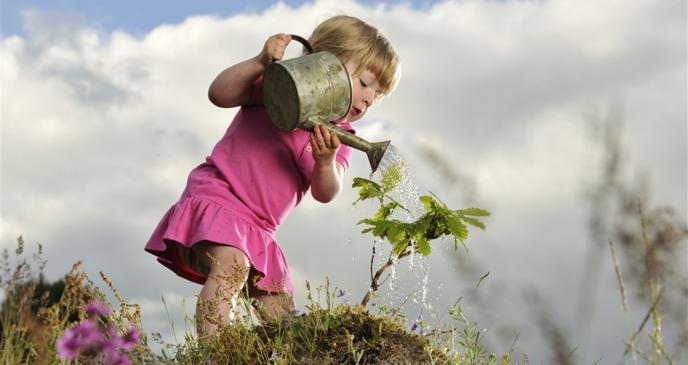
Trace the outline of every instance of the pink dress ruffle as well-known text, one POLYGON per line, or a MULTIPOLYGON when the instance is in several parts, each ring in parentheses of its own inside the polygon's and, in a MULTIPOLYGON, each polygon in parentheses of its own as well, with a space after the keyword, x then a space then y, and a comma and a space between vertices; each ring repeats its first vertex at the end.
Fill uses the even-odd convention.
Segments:
POLYGON ((286 260, 272 233, 250 224, 236 213, 209 199, 191 196, 187 196, 170 208, 158 225, 144 249, 157 256, 158 261, 182 277, 200 284, 206 283, 207 275, 199 270, 194 253, 190 248, 197 243, 205 241, 232 246, 242 250, 250 261, 253 269, 263 278, 256 283, 256 287, 264 291, 293 293, 293 286, 286 260))

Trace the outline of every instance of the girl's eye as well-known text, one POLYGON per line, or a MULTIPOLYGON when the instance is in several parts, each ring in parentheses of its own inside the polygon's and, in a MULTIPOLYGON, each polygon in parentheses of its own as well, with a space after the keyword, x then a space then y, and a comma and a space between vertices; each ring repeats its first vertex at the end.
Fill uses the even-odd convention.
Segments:
POLYGON ((365 88, 366 87, 368 86, 364 81, 359 79, 361 86, 365 88))

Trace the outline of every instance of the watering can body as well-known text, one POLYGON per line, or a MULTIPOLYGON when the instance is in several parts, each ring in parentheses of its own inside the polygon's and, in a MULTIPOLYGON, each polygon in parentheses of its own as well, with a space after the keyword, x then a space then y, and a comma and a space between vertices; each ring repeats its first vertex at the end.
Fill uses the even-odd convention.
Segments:
POLYGON ((390 141, 371 143, 329 122, 344 118, 349 113, 352 103, 352 80, 344 64, 336 55, 327 51, 313 52, 307 40, 293 34, 291 38, 299 41, 311 52, 303 56, 272 63, 266 67, 263 77, 263 101, 269 118, 277 128, 283 131, 290 131, 299 128, 310 131, 317 125, 322 125, 337 135, 341 142, 366 153, 373 171, 375 171, 390 141))
POLYGON ((351 79, 344 65, 338 57, 327 50, 273 63, 268 66, 264 74, 263 89, 264 104, 270 118, 279 129, 285 131, 290 131, 315 119, 327 122, 340 119, 346 116, 351 107, 352 99, 352 86, 351 79))

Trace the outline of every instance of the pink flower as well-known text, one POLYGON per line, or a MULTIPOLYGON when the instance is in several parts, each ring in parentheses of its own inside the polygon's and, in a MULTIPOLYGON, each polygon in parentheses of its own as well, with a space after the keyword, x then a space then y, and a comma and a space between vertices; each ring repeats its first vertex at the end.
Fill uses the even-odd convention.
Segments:
POLYGON ((108 315, 110 311, 109 307, 94 300, 94 301, 89 302, 84 308, 87 313, 88 313, 90 317, 98 316, 98 315, 102 316, 106 316, 108 315))
POLYGON ((411 332, 419 335, 423 335, 425 333, 425 329, 424 325, 422 321, 422 311, 414 322, 411 328, 411 332))
POLYGON ((67 330, 57 341, 56 346, 59 358, 65 360, 78 360, 81 355, 88 357, 94 356, 103 360, 106 365, 131 365, 132 362, 128 354, 140 341, 139 329, 131 326, 124 335, 119 336, 116 329, 106 317, 109 312, 109 307, 94 301, 84 307, 90 318, 67 330), (102 326, 98 324, 98 316, 102 317, 102 326))
POLYGON ((93 320, 85 320, 76 326, 66 331, 58 341, 56 344, 58 355, 61 359, 74 359, 78 358, 79 354, 86 351, 93 350, 97 351, 101 348, 105 341, 104 337, 97 325, 93 320))
POLYGON ((106 365, 131 365, 132 362, 128 354, 120 352, 115 351, 113 352, 109 352, 105 354, 104 360, 106 365))
POLYGON ((106 346, 107 349, 112 351, 119 350, 131 351, 135 345, 137 345, 140 341, 139 332, 138 328, 134 327, 130 327, 124 335, 118 337, 116 329, 112 326, 108 326, 107 331, 109 340, 106 346))
POLYGON ((57 350, 59 358, 65 360, 76 360, 78 357, 80 348, 79 343, 68 330, 61 338, 57 340, 56 345, 57 350))
POLYGON ((140 341, 139 331, 137 327, 132 327, 128 329, 127 333, 120 337, 122 342, 121 344, 121 348, 126 350, 131 351, 135 345, 137 345, 140 341))

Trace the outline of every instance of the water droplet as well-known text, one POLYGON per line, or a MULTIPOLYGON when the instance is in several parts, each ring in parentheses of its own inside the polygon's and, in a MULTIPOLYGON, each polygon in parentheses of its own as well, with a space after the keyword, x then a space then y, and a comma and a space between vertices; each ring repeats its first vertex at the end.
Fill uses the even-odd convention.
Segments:
POLYGON ((423 279, 422 298, 422 303, 424 307, 428 308, 427 297, 429 289, 429 276, 427 271, 426 271, 423 279))
MULTIPOLYGON (((392 189, 387 194, 407 209, 398 209, 388 218, 397 219, 409 223, 418 220, 425 212, 425 208, 420 199, 420 189, 415 174, 396 147, 390 144, 378 166, 377 170, 370 175, 370 179, 376 181, 382 185, 389 182, 391 176, 396 185, 386 185, 392 189)), ((421 305, 427 311, 433 308, 430 300, 439 301, 439 299, 429 299, 429 260, 424 256, 413 251, 408 259, 408 273, 402 270, 407 265, 403 265, 398 270, 396 262, 392 265, 389 278, 389 286, 380 299, 388 303, 405 301, 408 293, 404 293, 400 290, 395 290, 397 279, 404 283, 411 282, 415 283, 415 288, 404 287, 403 289, 412 290, 411 301, 417 305, 421 305)), ((374 243, 375 247, 375 262, 386 262, 391 250, 391 245, 376 238, 374 243)))

